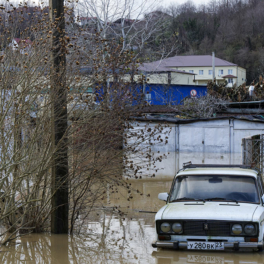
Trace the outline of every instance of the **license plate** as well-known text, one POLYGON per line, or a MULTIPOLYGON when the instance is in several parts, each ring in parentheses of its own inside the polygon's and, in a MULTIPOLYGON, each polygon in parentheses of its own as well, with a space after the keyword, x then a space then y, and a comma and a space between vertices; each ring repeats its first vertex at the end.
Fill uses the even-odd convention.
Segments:
POLYGON ((190 241, 192 242, 187 242, 187 249, 190 250, 224 250, 224 243, 222 242, 200 242, 190 241))
POLYGON ((187 257, 187 261, 190 263, 205 263, 220 264, 224 264, 225 262, 225 261, 224 257, 211 256, 195 255, 188 255, 187 257))

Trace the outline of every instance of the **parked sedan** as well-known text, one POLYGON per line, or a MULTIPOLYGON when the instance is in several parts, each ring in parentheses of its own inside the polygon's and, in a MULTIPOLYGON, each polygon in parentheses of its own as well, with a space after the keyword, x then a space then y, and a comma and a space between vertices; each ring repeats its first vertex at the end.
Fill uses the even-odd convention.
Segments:
POLYGON ((262 179, 258 171, 242 165, 197 165, 189 164, 179 171, 173 181, 170 193, 160 193, 158 198, 167 202, 157 213, 155 217, 157 236, 157 241, 151 245, 155 247, 194 250, 220 250, 231 249, 236 250, 249 248, 255 250, 263 250, 264 220, 264 192, 262 179))

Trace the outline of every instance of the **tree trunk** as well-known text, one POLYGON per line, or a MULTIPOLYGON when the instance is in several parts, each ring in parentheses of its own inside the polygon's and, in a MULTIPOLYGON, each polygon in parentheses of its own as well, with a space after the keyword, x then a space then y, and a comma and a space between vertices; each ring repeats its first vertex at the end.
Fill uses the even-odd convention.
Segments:
POLYGON ((51 231, 53 233, 59 234, 68 233, 68 207, 69 209, 68 200, 68 149, 67 126, 67 91, 65 79, 66 69, 66 60, 65 33, 64 2, 63 0, 50 0, 50 17, 53 30, 52 41, 52 46, 53 66, 51 72, 51 89, 52 111, 51 115, 52 121, 52 125, 53 151, 54 155, 53 159, 52 180, 52 191, 53 195, 52 200, 51 231))

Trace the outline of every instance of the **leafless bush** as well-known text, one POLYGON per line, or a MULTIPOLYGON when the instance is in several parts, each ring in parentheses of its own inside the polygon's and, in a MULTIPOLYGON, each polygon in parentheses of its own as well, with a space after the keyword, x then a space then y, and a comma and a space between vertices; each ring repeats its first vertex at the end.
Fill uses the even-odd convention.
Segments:
POLYGON ((225 104, 226 102, 225 100, 218 98, 214 98, 216 97, 209 95, 205 95, 207 96, 203 96, 196 98, 188 98, 184 100, 184 105, 179 108, 179 109, 181 113, 189 118, 204 118, 213 117, 217 112, 226 108, 225 104))
MULTIPOLYGON (((95 204, 105 197, 106 190, 113 189, 119 185, 128 186, 123 180, 122 175, 126 169, 137 170, 138 165, 126 162, 129 155, 150 159, 149 154, 140 147, 141 143, 150 140, 163 128, 152 128, 151 132, 137 131, 136 138, 133 144, 126 144, 126 138, 130 136, 132 116, 139 114, 144 103, 139 87, 141 80, 133 81, 128 74, 133 64, 134 52, 123 48, 122 42, 108 41, 101 37, 99 32, 94 32, 89 38, 89 46, 84 42, 80 44, 75 41, 82 35, 82 29, 77 27, 70 19, 68 24, 76 28, 73 35, 71 31, 60 40, 67 58, 67 66, 59 69, 66 74, 62 84, 67 94, 67 109, 57 109, 65 112, 68 108, 67 131, 62 136, 61 142, 54 147, 52 139, 53 137, 52 122, 59 124, 59 120, 54 120, 52 108, 55 98, 59 97, 51 87, 58 74, 52 66, 51 45, 52 31, 58 26, 57 22, 49 23, 48 15, 45 8, 38 8, 33 15, 32 23, 23 24, 28 8, 25 3, 17 8, 8 7, 8 24, 3 19, 0 29, 4 37, 1 43, 1 49, 3 54, 1 58, 0 103, 0 189, 1 208, 0 219, 5 228, 1 235, 4 244, 20 233, 50 231, 50 216, 52 211, 51 200, 54 194, 65 182, 61 182, 52 190, 52 172, 54 168, 54 160, 59 163, 66 147, 68 154, 69 173, 66 180, 69 188, 70 232, 79 231, 82 227, 82 222, 89 214, 95 204), (81 73, 83 69, 89 70, 85 74, 81 73), (80 62, 80 51, 84 51, 80 62), (13 42, 19 36, 18 43, 13 42)), ((60 58, 62 53, 52 54, 60 58)), ((142 161, 140 167, 145 166, 142 161)))

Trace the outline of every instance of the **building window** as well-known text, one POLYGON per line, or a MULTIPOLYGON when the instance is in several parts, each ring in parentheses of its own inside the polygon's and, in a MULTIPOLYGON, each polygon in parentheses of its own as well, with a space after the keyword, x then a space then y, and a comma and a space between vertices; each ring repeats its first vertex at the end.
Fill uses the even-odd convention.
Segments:
POLYGON ((231 75, 233 74, 233 70, 232 69, 228 69, 228 74, 231 75))
POLYGON ((222 69, 218 71, 218 75, 221 76, 219 75, 223 75, 223 70, 222 69))
POLYGON ((209 75, 212 75, 212 72, 214 71, 210 70, 208 72, 209 75))
POLYGON ((199 70, 199 75, 203 75, 203 70, 199 70))
POLYGON ((233 78, 228 78, 228 83, 233 84, 233 78))
POLYGON ((145 98, 148 103, 152 102, 151 101, 151 95, 152 94, 149 93, 145 94, 145 98))
POLYGON ((194 71, 193 70, 189 70, 189 73, 194 73, 194 71))

